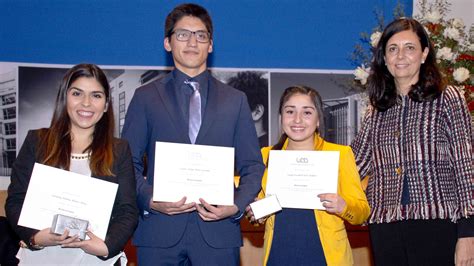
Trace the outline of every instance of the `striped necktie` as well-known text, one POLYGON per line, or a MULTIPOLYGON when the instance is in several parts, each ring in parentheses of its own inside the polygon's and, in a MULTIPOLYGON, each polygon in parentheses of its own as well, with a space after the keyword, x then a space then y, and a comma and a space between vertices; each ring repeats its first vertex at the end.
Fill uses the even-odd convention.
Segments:
POLYGON ((193 90, 190 100, 189 105, 189 129, 188 134, 191 141, 194 145, 201 125, 201 99, 199 89, 199 84, 198 82, 186 80, 185 84, 189 85, 193 90))

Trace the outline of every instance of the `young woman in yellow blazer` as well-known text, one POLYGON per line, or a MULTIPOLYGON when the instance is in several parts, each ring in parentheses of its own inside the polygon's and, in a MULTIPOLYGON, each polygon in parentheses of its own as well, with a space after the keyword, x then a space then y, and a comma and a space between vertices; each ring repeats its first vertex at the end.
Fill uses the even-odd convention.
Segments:
MULTIPOLYGON (((270 150, 301 150, 340 151, 338 186, 337 194, 317 194, 326 210, 310 210, 285 208, 279 212, 257 222, 265 223, 264 250, 264 265, 352 265, 353 261, 351 249, 345 229, 344 220, 352 224, 362 224, 369 216, 369 206, 364 192, 361 187, 359 176, 352 151, 350 147, 327 142, 318 135, 324 124, 321 98, 316 90, 305 86, 293 86, 286 89, 281 98, 279 110, 283 132, 276 146, 262 148, 263 161, 268 165, 270 150)), ((265 197, 267 170, 262 180, 262 190, 259 195, 259 199, 265 197)), ((252 211, 247 208, 251 221, 255 221, 252 211)))

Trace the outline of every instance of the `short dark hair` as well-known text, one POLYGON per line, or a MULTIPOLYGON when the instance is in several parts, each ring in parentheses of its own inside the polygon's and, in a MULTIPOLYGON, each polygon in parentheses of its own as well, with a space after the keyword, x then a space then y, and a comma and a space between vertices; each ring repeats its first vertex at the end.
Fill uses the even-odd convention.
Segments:
MULTIPOLYGON (((324 132, 324 117, 323 104, 322 99, 319 93, 314 89, 310 87, 301 85, 294 85, 296 86, 291 86, 285 89, 280 99, 279 107, 278 111, 281 117, 283 107, 286 102, 293 96, 299 94, 306 95, 310 97, 312 101, 315 106, 319 122, 319 127, 317 128, 315 133, 320 133, 324 132)), ((274 145, 272 149, 275 150, 281 150, 285 142, 288 137, 285 133, 282 133, 277 144, 274 145)))
POLYGON ((213 37, 213 27, 212 20, 209 14, 205 8, 196 4, 190 3, 182 4, 175 7, 167 16, 165 22, 165 29, 164 27, 165 38, 170 37, 174 29, 176 23, 182 18, 186 16, 190 16, 195 17, 201 20, 205 26, 210 35, 211 40, 213 37))
MULTIPOLYGON (((242 72, 238 72, 236 76, 233 76, 228 80, 227 84, 234 88, 244 92, 246 94, 250 108, 253 112, 258 105, 263 105, 264 109, 268 113, 268 80, 262 77, 264 72, 250 71, 244 71, 242 72)), ((264 118, 264 123, 268 123, 267 122, 264 118)))
POLYGON ((438 97, 444 88, 444 83, 440 72, 437 66, 436 61, 435 49, 429 38, 428 34, 420 23, 414 19, 408 18, 400 18, 391 22, 384 30, 374 53, 374 57, 371 66, 371 72, 368 78, 367 89, 371 104, 379 111, 385 111, 396 104, 397 94, 394 78, 388 70, 384 58, 387 43, 392 36, 402 31, 411 30, 418 36, 422 49, 428 48, 429 52, 423 64, 420 66, 419 79, 417 83, 412 85, 412 88, 408 94, 411 99, 417 102, 430 101, 438 97))

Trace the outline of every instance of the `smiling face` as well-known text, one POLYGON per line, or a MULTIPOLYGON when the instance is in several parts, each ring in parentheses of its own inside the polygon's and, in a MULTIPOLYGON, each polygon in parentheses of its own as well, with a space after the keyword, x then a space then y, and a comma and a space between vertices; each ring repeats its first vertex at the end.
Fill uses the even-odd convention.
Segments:
POLYGON ((300 146, 313 147, 313 136, 319 126, 318 114, 315 106, 310 96, 308 95, 298 93, 292 96, 283 104, 281 112, 281 120, 282 128, 288 137, 289 141, 288 146, 296 145, 300 146))
MULTIPOLYGON (((172 53, 175 66, 177 68, 184 73, 191 77, 196 76, 206 70, 208 54, 212 52, 212 38, 208 43, 197 42, 195 33, 194 35, 193 33, 188 41, 178 41, 174 33, 170 37, 166 37, 164 41, 164 46, 167 51, 172 53)), ((194 32, 199 31, 207 31, 205 24, 198 18, 191 16, 184 16, 174 25, 174 30, 183 29, 194 32)))
POLYGON ((67 91, 67 112, 70 119, 71 126, 70 124, 72 135, 83 134, 93 135, 96 124, 102 117, 107 108, 106 99, 104 89, 98 81, 94 78, 80 77, 73 82, 69 87, 67 91))
POLYGON ((404 94, 408 93, 407 89, 418 82, 419 77, 420 67, 428 55, 429 50, 428 48, 422 49, 418 36, 411 30, 406 30, 394 34, 388 41, 385 47, 385 54, 384 58, 388 70, 394 78, 398 90, 404 94))

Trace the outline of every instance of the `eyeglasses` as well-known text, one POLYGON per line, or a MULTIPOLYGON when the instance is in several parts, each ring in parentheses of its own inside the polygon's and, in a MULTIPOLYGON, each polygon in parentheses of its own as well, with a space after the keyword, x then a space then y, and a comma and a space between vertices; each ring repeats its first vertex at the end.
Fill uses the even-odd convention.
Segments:
POLYGON ((201 43, 205 43, 209 42, 210 38, 210 33, 206 31, 200 30, 196 31, 192 31, 184 29, 179 29, 172 31, 171 34, 175 34, 177 40, 180 41, 189 41, 189 40, 193 34, 195 35, 196 39, 196 41, 201 43))

